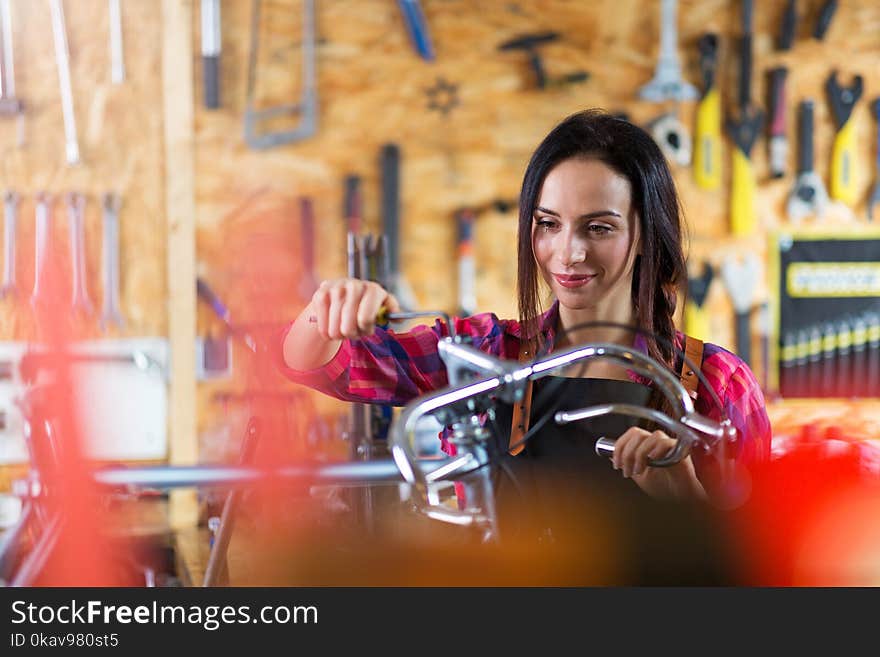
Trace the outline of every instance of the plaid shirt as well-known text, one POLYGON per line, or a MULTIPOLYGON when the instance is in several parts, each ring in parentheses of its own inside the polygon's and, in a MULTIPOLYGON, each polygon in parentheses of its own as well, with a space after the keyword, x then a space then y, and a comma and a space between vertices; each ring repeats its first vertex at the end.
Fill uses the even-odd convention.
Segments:
MULTIPOLYGON (((320 368, 307 371, 294 370, 281 363, 282 371, 293 380, 345 401, 403 405, 415 398, 448 385, 447 371, 438 353, 437 342, 448 334, 444 323, 438 321, 433 327, 417 326, 402 334, 378 327, 373 335, 355 340, 345 340, 332 360, 320 368)), ((750 368, 736 355, 714 344, 705 343, 701 371, 716 394, 740 436, 739 457, 747 462, 768 460, 770 453, 771 429, 762 392, 750 368)), ((493 313, 453 319, 456 333, 470 338, 475 348, 504 359, 519 359, 521 324, 514 320, 499 320, 493 313)), ((698 412, 716 421, 721 420, 721 412, 702 382, 698 386, 695 408, 698 412)), ((558 301, 541 318, 539 328, 544 344, 553 345, 558 317, 558 301)), ((633 348, 647 354, 645 339, 638 334, 633 348)), ((628 371, 631 380, 650 386, 653 382, 628 371)), ((678 347, 683 343, 683 334, 677 333, 678 347)))

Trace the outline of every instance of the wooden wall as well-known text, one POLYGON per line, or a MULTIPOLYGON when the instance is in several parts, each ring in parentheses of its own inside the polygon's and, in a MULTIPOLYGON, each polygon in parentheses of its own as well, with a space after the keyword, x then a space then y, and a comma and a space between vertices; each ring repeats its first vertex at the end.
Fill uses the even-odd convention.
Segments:
MULTIPOLYGON (((192 22, 193 109, 194 205, 196 237, 196 269, 222 297, 238 321, 260 324, 292 318, 304 302, 297 292, 300 277, 298 197, 313 197, 319 237, 317 269, 321 278, 345 273, 345 226, 342 218, 343 178, 350 173, 363 178, 365 229, 380 230, 380 148, 389 141, 401 145, 402 268, 422 308, 456 309, 455 209, 516 197, 527 159, 542 136, 563 116, 589 106, 624 112, 641 124, 672 108, 637 100, 637 91, 654 73, 659 41, 659 0, 531 0, 422 0, 436 54, 435 62, 422 61, 409 43, 396 1, 384 0, 317 0, 319 125, 317 135, 298 143, 262 151, 249 149, 243 139, 251 1, 224 0, 221 109, 202 108, 199 3, 185 0, 122 0, 127 81, 121 86, 110 85, 106 1, 66 0, 73 83, 83 164, 65 166, 60 103, 47 2, 13 0, 18 95, 27 103, 25 146, 16 147, 14 120, 0 120, 0 147, 3 151, 2 184, 25 193, 20 223, 19 280, 28 290, 32 281, 33 193, 41 188, 57 194, 76 188, 90 194, 88 253, 92 298, 100 303, 100 228, 97 195, 112 188, 122 193, 123 306, 128 322, 124 335, 168 335, 169 284, 165 274, 168 243, 166 197, 173 169, 166 174, 165 132, 167 96, 176 92, 162 77, 162 57, 168 46, 162 23, 170 5, 192 22), (581 69, 591 73, 587 82, 539 92, 522 52, 497 52, 499 43, 522 33, 560 31, 562 38, 540 50, 550 77, 581 69), (429 108, 427 91, 442 78, 456 86, 459 104, 446 114, 429 108)), ((765 258, 767 232, 784 224, 783 207, 795 176, 795 102, 808 95, 816 100, 816 168, 826 181, 834 128, 822 85, 833 68, 847 84, 854 73, 865 75, 865 93, 854 114, 865 197, 872 177, 876 127, 867 102, 880 95, 880 5, 874 0, 842 2, 824 42, 809 38, 819 2, 800 2, 803 14, 794 48, 785 54, 774 50, 784 0, 756 2, 753 97, 766 108, 766 70, 779 64, 789 66, 789 176, 769 181, 765 138, 752 151, 759 180, 757 206, 762 229, 752 239, 733 240, 728 229, 730 146, 724 143, 724 185, 716 194, 697 189, 689 169, 675 169, 691 232, 692 259, 719 262, 727 255, 753 251, 765 258)), ((266 104, 297 98, 301 0, 264 0, 258 96, 266 104)), ((735 40, 739 30, 739 3, 732 0, 680 0, 679 9, 680 58, 686 79, 699 86, 695 40, 706 30, 722 35, 720 83, 725 102, 734 98, 736 79, 735 40)), ((515 212, 481 215, 476 231, 479 307, 506 316, 514 315, 515 212)), ((198 386, 198 431, 209 434, 228 418, 213 400, 218 391, 242 388, 256 371, 261 385, 292 389, 265 369, 246 368, 247 351, 236 349, 237 378, 198 386)), ((733 317, 723 286, 715 284, 708 299, 713 341, 733 348, 733 317)), ((4 301, 0 338, 24 339, 19 309, 4 301)), ((198 305, 197 334, 220 330, 205 304, 198 305)), ((331 415, 342 410, 334 401, 315 397, 320 410, 331 415)), ((693 102, 677 108, 686 126, 693 126, 693 102)), ((58 212, 59 239, 66 239, 66 219, 58 212)), ((864 202, 853 209, 863 224, 864 202)))

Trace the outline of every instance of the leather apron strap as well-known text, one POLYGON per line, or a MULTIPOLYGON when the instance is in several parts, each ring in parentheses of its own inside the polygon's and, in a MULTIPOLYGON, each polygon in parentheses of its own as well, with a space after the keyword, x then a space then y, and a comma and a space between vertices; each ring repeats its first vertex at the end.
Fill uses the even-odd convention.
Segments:
MULTIPOLYGON (((518 455, 525 447, 523 439, 529 427, 533 385, 533 380, 528 379, 522 400, 513 406, 512 423, 509 442, 509 454, 518 455)), ((529 341, 521 340, 518 359, 521 364, 533 358, 533 348, 529 341)))

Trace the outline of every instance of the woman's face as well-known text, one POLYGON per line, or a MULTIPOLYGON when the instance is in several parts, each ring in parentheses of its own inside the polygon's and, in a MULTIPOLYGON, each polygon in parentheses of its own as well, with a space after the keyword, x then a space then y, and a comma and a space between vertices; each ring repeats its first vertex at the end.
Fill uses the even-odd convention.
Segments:
POLYGON ((628 180, 597 159, 572 158, 559 163, 547 174, 540 192, 532 223, 532 245, 538 267, 544 279, 560 303, 561 310, 576 311, 586 319, 628 321, 632 312, 631 290, 633 267, 638 248, 638 222, 631 204, 631 188, 628 180))

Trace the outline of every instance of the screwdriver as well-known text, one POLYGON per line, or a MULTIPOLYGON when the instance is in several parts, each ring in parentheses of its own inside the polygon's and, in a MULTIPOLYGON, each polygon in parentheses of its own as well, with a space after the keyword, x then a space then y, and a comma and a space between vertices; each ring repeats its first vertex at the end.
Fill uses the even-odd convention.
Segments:
MULTIPOLYGON (((389 312, 387 308, 381 307, 375 318, 376 324, 382 325, 390 322, 401 321, 421 317, 437 317, 439 313, 435 311, 411 312, 399 312, 393 313, 389 312)), ((309 323, 317 323, 317 317, 311 314, 308 319, 309 323)))

